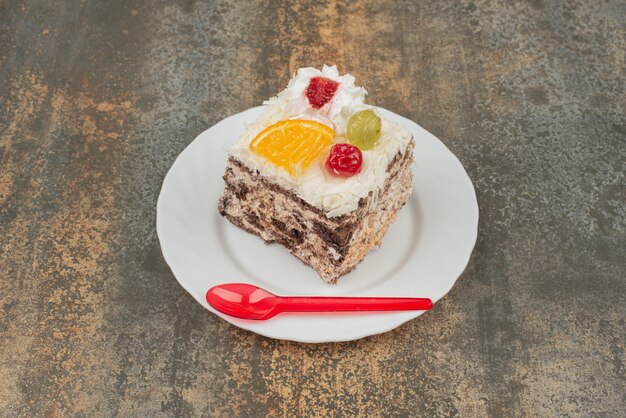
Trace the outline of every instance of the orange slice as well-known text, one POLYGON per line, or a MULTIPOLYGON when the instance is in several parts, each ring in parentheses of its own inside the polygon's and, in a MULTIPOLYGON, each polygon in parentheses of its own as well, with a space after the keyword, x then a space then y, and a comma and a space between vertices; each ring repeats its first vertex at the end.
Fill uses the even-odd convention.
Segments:
POLYGON ((258 134, 250 144, 250 149, 256 154, 265 158, 274 164, 288 171, 291 175, 298 176, 306 169, 331 142, 335 135, 335 130, 321 123, 310 120, 284 120, 271 125, 258 134))

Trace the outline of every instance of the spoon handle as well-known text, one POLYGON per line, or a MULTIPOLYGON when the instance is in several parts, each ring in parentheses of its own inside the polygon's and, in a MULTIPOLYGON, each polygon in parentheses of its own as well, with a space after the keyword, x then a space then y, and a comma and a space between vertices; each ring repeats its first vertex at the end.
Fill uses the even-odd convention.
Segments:
POLYGON ((431 310, 433 305, 431 300, 427 298, 407 298, 385 297, 282 297, 280 300, 279 309, 284 312, 316 312, 361 311, 390 311, 413 310, 431 310))

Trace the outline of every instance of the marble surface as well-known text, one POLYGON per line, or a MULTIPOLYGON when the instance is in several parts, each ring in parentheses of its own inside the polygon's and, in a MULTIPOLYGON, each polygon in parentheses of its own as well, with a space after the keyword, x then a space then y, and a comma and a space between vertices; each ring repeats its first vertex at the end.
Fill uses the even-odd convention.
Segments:
POLYGON ((625 96, 626 4, 622 1, 509 1, 363 2, 303 1, 299 2, 93 1, 4 1, 0 6, 0 402, 1 416, 238 416, 553 416, 622 417, 626 400, 625 344, 626 334, 626 137, 625 96), (441 139, 461 160, 475 184, 481 212, 478 241, 471 262, 453 290, 429 313, 386 334, 344 344, 307 345, 271 340, 234 328, 201 308, 176 282, 161 255, 155 229, 155 207, 162 179, 177 155, 201 132, 226 116, 259 104, 280 90, 298 67, 336 64, 368 88, 371 102, 413 119, 441 139))

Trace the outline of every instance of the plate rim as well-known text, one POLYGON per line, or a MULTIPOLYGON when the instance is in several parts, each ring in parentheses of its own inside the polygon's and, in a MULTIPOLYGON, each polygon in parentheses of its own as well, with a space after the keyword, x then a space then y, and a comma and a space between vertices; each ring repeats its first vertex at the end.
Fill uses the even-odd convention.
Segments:
MULTIPOLYGON (((255 106, 222 119, 200 133, 178 154, 168 170, 162 182, 156 206, 156 230, 162 255, 178 284, 206 309, 235 327, 261 335, 267 338, 304 343, 310 343, 317 344, 335 342, 345 342, 357 340, 370 336, 386 333, 422 315, 429 311, 411 311, 401 312, 407 315, 399 320, 387 321, 388 326, 382 326, 373 332, 369 329, 342 339, 319 336, 315 338, 293 338, 282 336, 277 336, 273 333, 253 328, 252 324, 259 321, 254 321, 249 325, 247 321, 231 317, 216 310, 208 304, 205 299, 199 300, 191 289, 181 279, 174 269, 171 255, 166 248, 163 227, 163 199, 165 187, 171 180, 176 166, 181 163, 181 156, 187 152, 206 132, 231 119, 241 117, 244 113, 259 111, 266 106, 255 106)), ((476 191, 472 181, 458 157, 437 137, 415 122, 390 110, 376 106, 372 107, 401 119, 406 123, 414 124, 437 141, 445 150, 462 171, 464 181, 471 191, 472 197, 471 201, 474 214, 470 237, 471 244, 459 272, 454 274, 456 277, 439 298, 433 300, 433 304, 444 298, 452 289, 469 264, 477 241, 480 215, 476 191)))

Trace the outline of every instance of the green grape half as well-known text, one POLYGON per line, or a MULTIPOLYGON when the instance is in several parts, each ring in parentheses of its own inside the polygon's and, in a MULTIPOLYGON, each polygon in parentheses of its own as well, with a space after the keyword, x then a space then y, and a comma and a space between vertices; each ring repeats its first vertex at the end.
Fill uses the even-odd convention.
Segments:
POLYGON ((365 110, 354 113, 349 119, 347 129, 347 134, 349 142, 362 150, 367 150, 373 148, 377 143, 381 135, 381 120, 373 110, 365 110))

